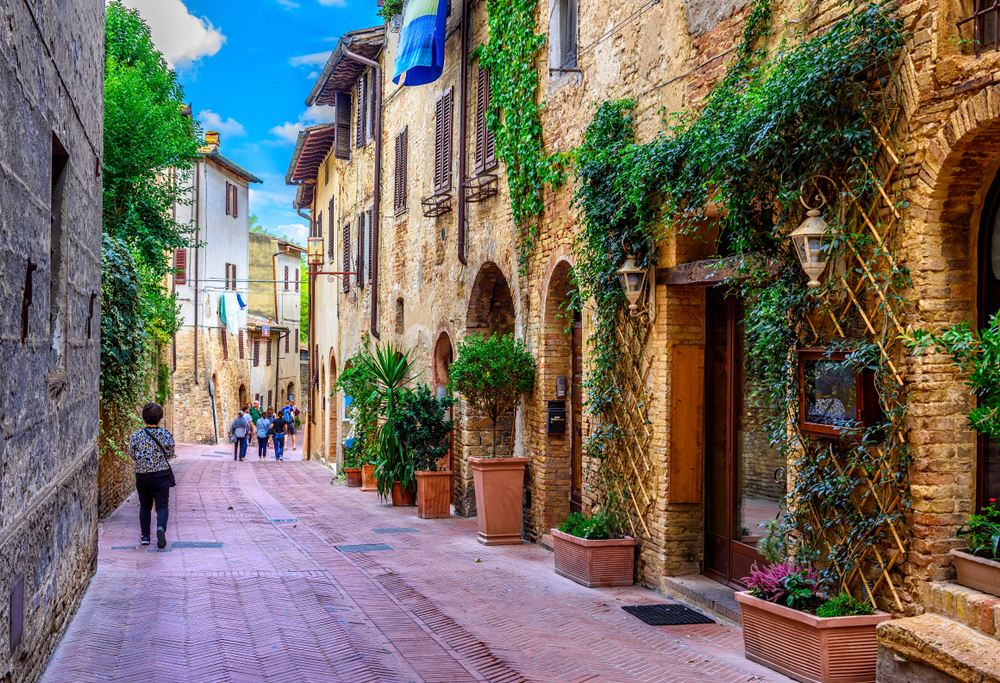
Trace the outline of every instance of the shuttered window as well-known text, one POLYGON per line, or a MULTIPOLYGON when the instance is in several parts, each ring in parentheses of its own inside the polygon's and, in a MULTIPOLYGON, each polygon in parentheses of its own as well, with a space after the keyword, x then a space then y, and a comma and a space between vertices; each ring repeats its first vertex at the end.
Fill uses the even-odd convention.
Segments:
POLYGON ((451 188, 452 136, 453 88, 449 88, 437 101, 435 107, 435 143, 434 166, 434 193, 448 192, 451 188))
POLYGON ((290 271, 289 266, 284 266, 284 290, 289 292, 289 286, 290 284, 289 279, 290 271))
POLYGON ((299 351, 300 338, 299 335, 299 329, 295 327, 294 332, 294 349, 297 354, 299 351))
POLYGON ((368 73, 369 87, 368 105, 369 118, 368 127, 369 139, 373 139, 376 131, 376 90, 378 86, 375 70, 373 70, 368 73))
POLYGON ((356 276, 355 280, 358 287, 363 287, 365 282, 364 276, 365 262, 365 247, 366 243, 364 213, 361 213, 356 216, 357 235, 356 276))
POLYGON ((366 125, 367 121, 366 109, 367 101, 367 89, 365 86, 367 79, 367 75, 360 76, 356 83, 356 147, 363 147, 367 141, 366 125))
POLYGON ((343 256, 342 269, 345 273, 342 277, 342 288, 344 292, 349 291, 350 287, 349 275, 345 274, 351 271, 351 245, 350 240, 351 228, 350 223, 345 223, 343 230, 343 256))
POLYGON ((235 290, 237 289, 237 267, 234 263, 231 268, 232 272, 232 289, 235 290))
MULTIPOLYGON (((301 280, 300 269, 295 269, 294 274, 295 272, 295 291, 298 292, 300 291, 300 286, 301 280)), ((333 232, 331 229, 331 240, 333 232)))
POLYGON ((267 396, 267 408, 271 408, 272 406, 273 394, 273 390, 269 390, 267 396))
POLYGON ((489 71, 480 66, 478 70, 475 121, 475 170, 477 174, 493 168, 496 164, 495 137, 492 131, 487 127, 487 114, 492 106, 492 97, 489 71))
POLYGON ((272 357, 272 342, 269 338, 266 344, 266 366, 270 366, 272 357))
POLYGON ((225 189, 226 197, 226 215, 232 215, 231 200, 231 185, 227 180, 225 189))
POLYGON ((367 282, 371 284, 373 276, 373 263, 376 258, 374 251, 373 234, 373 217, 374 207, 368 209, 367 214, 366 226, 367 234, 367 259, 366 263, 367 271, 367 282))
POLYGON ((407 173, 408 151, 408 127, 404 127, 402 131, 397 134, 395 144, 395 167, 394 190, 394 213, 399 213, 405 210, 407 205, 407 173))
POLYGON ((229 356, 228 345, 228 334, 226 329, 222 328, 220 331, 221 343, 222 348, 223 360, 228 360, 229 356))
POLYGON ((231 264, 227 263, 225 265, 225 288, 227 291, 230 287, 230 268, 231 264))
POLYGON ((239 359, 245 359, 245 356, 244 331, 241 328, 238 332, 239 359))
POLYGON ((238 217, 238 185, 232 185, 232 214, 234 218, 238 217))
POLYGON ((328 263, 334 263, 335 255, 334 204, 334 200, 332 197, 329 202, 328 213, 328 241, 328 263))
POLYGON ((350 154, 351 102, 351 95, 346 93, 336 93, 335 100, 336 113, 335 111, 336 120, 334 152, 335 158, 339 159, 350 160, 350 154))
POLYGON ((290 350, 290 333, 285 335, 285 353, 288 354, 290 350))
POLYGON ((258 368, 260 360, 260 341, 256 339, 253 343, 253 366, 258 368))
POLYGON ((175 277, 175 284, 186 284, 187 262, 187 249, 183 248, 175 249, 174 257, 175 277))

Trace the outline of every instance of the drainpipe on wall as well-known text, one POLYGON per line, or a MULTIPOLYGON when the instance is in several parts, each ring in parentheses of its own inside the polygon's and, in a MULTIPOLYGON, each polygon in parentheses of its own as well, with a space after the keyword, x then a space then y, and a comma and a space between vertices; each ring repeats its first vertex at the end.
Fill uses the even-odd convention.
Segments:
POLYGON ((344 48, 343 53, 346 57, 371 67, 375 72, 376 82, 375 105, 376 118, 375 125, 375 158, 373 201, 372 249, 373 253, 370 329, 371 334, 377 340, 381 338, 378 329, 379 246, 380 208, 382 147, 382 70, 377 62, 352 52, 344 48))
POLYGON ((195 171, 195 252, 194 275, 194 299, 193 303, 194 311, 194 383, 198 385, 198 317, 199 295, 199 268, 200 236, 200 216, 201 204, 200 200, 201 170, 202 163, 197 163, 195 171))
MULTIPOLYGON (((308 330, 307 352, 309 356, 308 393, 308 418, 306 422, 305 438, 303 448, 303 458, 307 460, 311 459, 313 433, 315 402, 315 390, 312 380, 316 362, 314 350, 314 344, 315 326, 313 317, 315 290, 315 275, 316 267, 308 264, 308 308, 307 312, 308 330)), ((296 208, 298 215, 308 221, 310 226, 310 237, 314 232, 312 213, 306 215, 301 208, 296 208)))
POLYGON ((457 254, 459 261, 463 266, 467 264, 466 255, 465 215, 466 211, 466 203, 464 197, 467 167, 466 126, 468 99, 467 93, 468 87, 468 64, 469 60, 468 47, 469 0, 462 0, 461 55, 460 85, 459 156, 459 174, 457 226, 457 254))

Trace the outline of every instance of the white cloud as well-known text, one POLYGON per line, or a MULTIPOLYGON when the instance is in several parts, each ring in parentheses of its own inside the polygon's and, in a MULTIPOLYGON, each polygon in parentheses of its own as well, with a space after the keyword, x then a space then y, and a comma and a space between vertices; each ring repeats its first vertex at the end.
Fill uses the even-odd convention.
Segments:
POLYGON ((321 5, 342 8, 347 6, 346 0, 317 0, 321 5))
POLYGON ((309 228, 307 225, 295 224, 289 225, 281 225, 276 228, 276 233, 285 236, 296 243, 304 245, 309 235, 309 228))
POLYGON ((310 72, 306 79, 313 80, 319 77, 319 72, 313 71, 314 72, 310 72))
POLYGON ((288 9, 293 9, 297 8, 301 6, 300 4, 291 0, 277 0, 278 4, 288 9))
POLYGON ((294 144, 297 139, 298 133, 307 127, 322 123, 329 123, 335 121, 335 107, 329 106, 313 105, 300 115, 298 122, 286 122, 281 125, 273 127, 269 131, 276 139, 269 142, 274 145, 294 144))
POLYGON ((289 64, 296 67, 301 66, 318 66, 325 65, 333 51, 327 51, 325 52, 321 52, 293 57, 289 60, 289 64))
POLYGON ((205 130, 217 131, 225 136, 239 137, 247 134, 243 125, 231 117, 223 120, 221 116, 210 110, 206 109, 198 113, 198 120, 202 122, 205 130))
POLYGON ((203 58, 215 55, 226 42, 226 36, 205 17, 198 17, 191 14, 182 0, 124 0, 124 5, 138 10, 144 19, 151 27, 152 38, 157 49, 161 51, 170 65, 179 68, 184 68, 203 58))

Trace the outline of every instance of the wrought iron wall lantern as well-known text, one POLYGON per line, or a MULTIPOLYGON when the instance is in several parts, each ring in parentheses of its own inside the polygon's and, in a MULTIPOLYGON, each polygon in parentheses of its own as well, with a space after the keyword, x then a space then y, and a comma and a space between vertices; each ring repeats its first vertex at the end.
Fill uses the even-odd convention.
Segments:
POLYGON ((324 262, 323 245, 323 237, 310 237, 307 241, 307 262, 309 266, 322 266, 324 262))
POLYGON ((807 210, 807 217, 799 227, 790 235, 802 268, 809 278, 808 287, 817 288, 821 285, 819 278, 827 267, 830 250, 836 237, 840 234, 836 228, 828 224, 822 217, 821 210, 828 202, 815 180, 822 177, 833 185, 833 181, 825 176, 816 176, 812 181, 816 189, 819 202, 815 208, 808 205, 805 199, 805 184, 800 189, 800 201, 807 210))
POLYGON ((624 263, 617 271, 619 281, 629 302, 629 316, 637 318, 644 318, 647 324, 652 324, 655 320, 655 266, 650 266, 648 271, 638 266, 633 255, 629 255, 624 263), (648 297, 646 297, 647 287, 647 280, 649 280, 648 297))

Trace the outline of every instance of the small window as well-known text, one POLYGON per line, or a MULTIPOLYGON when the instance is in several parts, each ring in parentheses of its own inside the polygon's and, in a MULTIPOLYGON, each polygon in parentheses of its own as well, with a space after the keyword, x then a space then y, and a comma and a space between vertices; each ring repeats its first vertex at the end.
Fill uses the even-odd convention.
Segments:
POLYGON ((187 264, 187 249, 183 248, 177 248, 174 253, 175 284, 186 284, 187 264))
POLYGON ((290 351, 290 334, 286 334, 285 337, 285 352, 287 355, 290 351))
POLYGON ((334 157, 338 159, 350 160, 350 139, 352 100, 350 93, 335 93, 335 116, 336 120, 334 150, 334 157))
POLYGON ((289 266, 284 266, 284 290, 289 292, 290 286, 289 276, 290 274, 290 270, 289 266))
POLYGON ((344 394, 342 404, 343 407, 342 412, 342 421, 353 422, 350 417, 350 410, 353 400, 351 396, 344 394))
POLYGON ((343 230, 343 262, 342 266, 344 274, 342 277, 342 288, 344 292, 348 292, 350 288, 350 275, 352 259, 351 258, 351 227, 350 223, 345 223, 343 230))
POLYGON ((269 338, 266 345, 266 366, 271 366, 272 362, 272 342, 269 338))
POLYGON ((238 332, 239 358, 242 360, 245 359, 244 336, 244 332, 241 328, 238 332))
POLYGON ((63 224, 63 210, 66 179, 65 172, 70 156, 54 132, 51 139, 51 158, 50 233, 50 308, 49 312, 50 324, 50 356, 49 369, 51 373, 62 374, 66 372, 67 318, 68 297, 67 292, 67 236, 63 224))
POLYGON ((404 313, 405 307, 403 298, 399 297, 396 301, 395 322, 395 332, 401 335, 404 331, 404 313))
POLYGON ((222 328, 220 331, 221 342, 222 348, 223 360, 229 360, 228 339, 228 334, 226 328, 222 328))
POLYGON ((260 340, 254 340, 253 345, 253 367, 259 367, 260 361, 260 340))
MULTIPOLYGON (((301 280, 300 273, 300 269, 295 269, 294 274, 295 272, 295 291, 298 292, 300 291, 300 286, 301 280)), ((333 231, 331 229, 331 237, 333 231)))
POLYGON ((577 69, 578 35, 578 0, 553 0, 552 10, 550 14, 550 28, 549 32, 550 48, 550 70, 555 72, 553 77, 557 77, 567 70, 573 70, 577 69))
POLYGON ((267 396, 267 408, 272 408, 273 398, 273 390, 269 390, 267 396))

